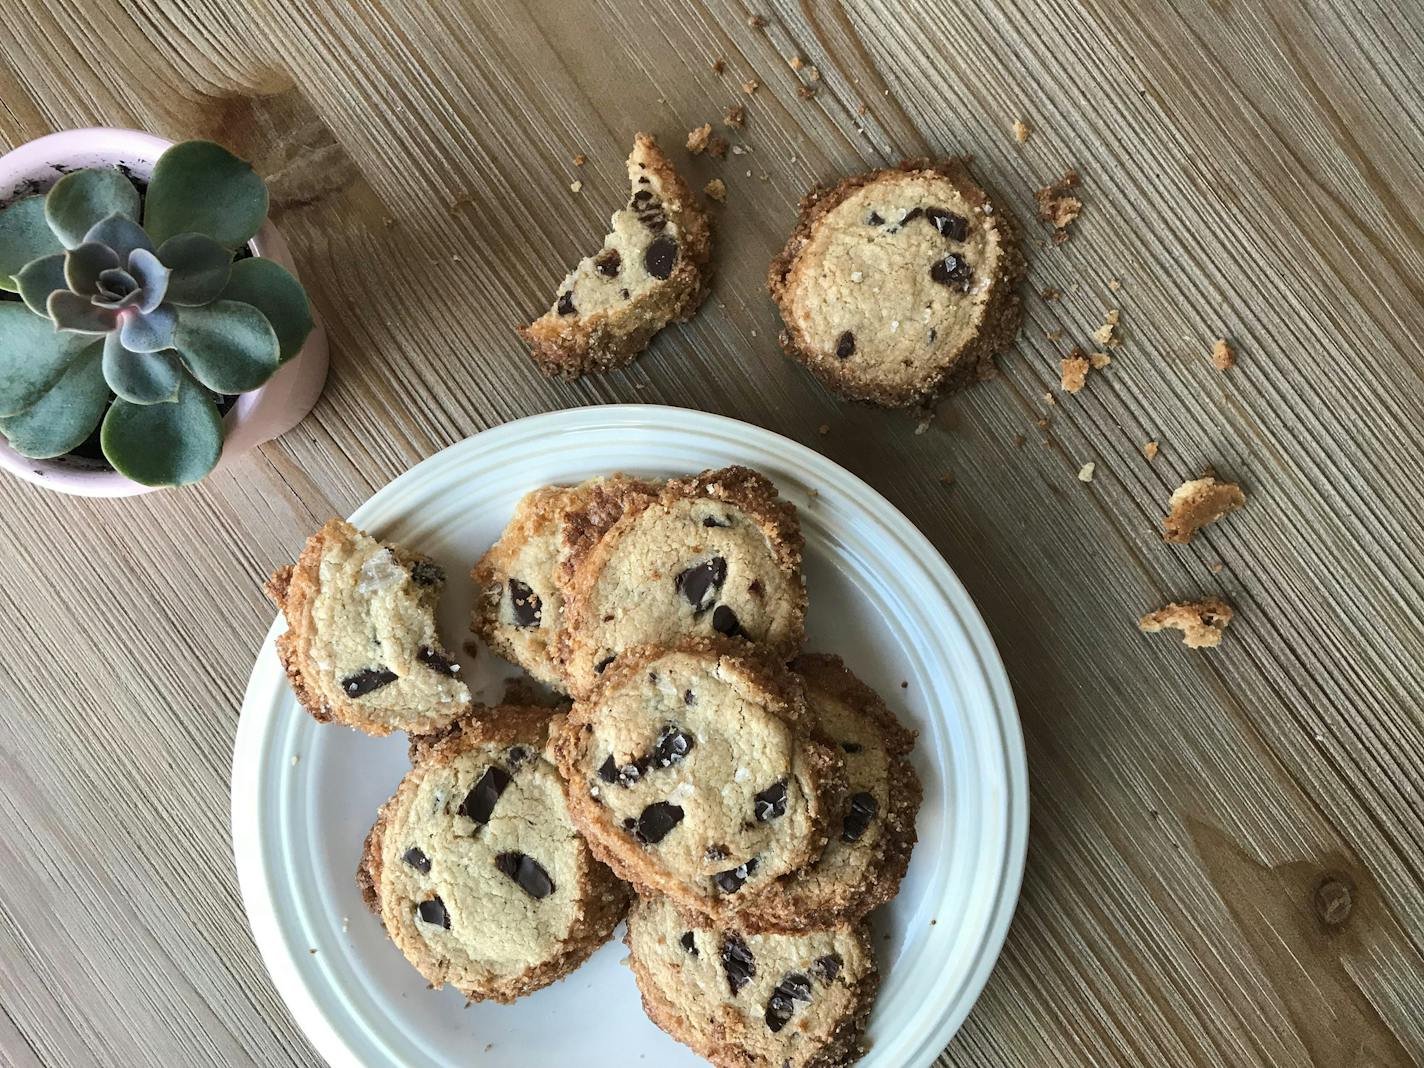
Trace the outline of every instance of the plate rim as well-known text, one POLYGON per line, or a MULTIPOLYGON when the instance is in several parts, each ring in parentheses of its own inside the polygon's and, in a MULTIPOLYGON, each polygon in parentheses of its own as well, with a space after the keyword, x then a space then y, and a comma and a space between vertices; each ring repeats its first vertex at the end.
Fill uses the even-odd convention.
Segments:
MULTIPOLYGON (((991 909, 979 932, 959 999, 937 1011, 938 1019, 914 1050, 914 1062, 932 1063, 949 1043, 979 999, 1002 952, 1022 886, 1028 843, 1029 796, 1027 758, 1016 703, 1001 657, 977 606, 952 568, 923 532, 869 483, 811 447, 758 425, 709 412, 663 405, 613 404, 583 406, 525 416, 479 431, 423 459, 370 494, 352 514, 352 520, 378 501, 415 484, 464 449, 497 447, 503 440, 541 429, 547 434, 579 430, 697 430, 695 423, 725 433, 732 431, 790 454, 800 466, 834 478, 836 488, 872 510, 882 531, 910 550, 948 593, 990 699, 1006 789, 1002 862, 991 909)), ((261 821, 257 797, 264 766, 260 757, 272 710, 256 708, 271 673, 261 663, 270 643, 285 629, 280 611, 260 642, 244 692, 234 744, 230 792, 232 847, 244 912, 263 965, 286 1009, 318 1054, 331 1064, 367 1064, 323 1010, 278 922, 272 873, 263 862, 261 821)))

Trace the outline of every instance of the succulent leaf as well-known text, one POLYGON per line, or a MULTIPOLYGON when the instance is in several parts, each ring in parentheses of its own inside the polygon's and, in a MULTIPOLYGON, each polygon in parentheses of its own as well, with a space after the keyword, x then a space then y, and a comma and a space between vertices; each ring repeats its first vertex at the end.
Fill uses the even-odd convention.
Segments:
POLYGON ((50 294, 47 303, 48 317, 53 320, 53 327, 57 330, 91 335, 106 334, 118 325, 118 313, 112 309, 95 306, 89 297, 66 290, 59 290, 50 294))
POLYGON ((96 295, 90 299, 97 306, 121 310, 126 307, 137 306, 144 298, 144 294, 137 281, 128 271, 121 268, 115 268, 101 272, 96 287, 96 295))
POLYGON ((109 246, 118 256, 120 264, 127 264, 133 251, 140 248, 153 251, 154 246, 152 240, 134 220, 121 215, 111 215, 97 223, 87 232, 84 239, 86 243, 96 243, 109 246))
POLYGON ((138 306, 140 311, 145 314, 154 312, 164 300, 168 290, 171 272, 154 253, 143 249, 135 249, 129 256, 129 270, 142 290, 143 298, 138 306))
POLYGON ((44 196, 36 195, 20 199, 0 212, 0 290, 15 292, 20 290, 16 278, 26 265, 38 259, 63 251, 63 246, 50 228, 45 217, 44 196))
POLYGON ((247 163, 212 141, 188 141, 171 146, 157 161, 147 192, 144 223, 147 230, 159 244, 176 235, 191 232, 203 234, 232 250, 252 239, 268 213, 268 192, 264 181, 247 163))
POLYGON ((169 351, 147 353, 134 351, 125 347, 118 333, 111 333, 104 339, 102 355, 102 373, 113 392, 122 399, 139 405, 170 402, 176 399, 183 372, 176 353, 169 351))
POLYGON ((66 288, 65 269, 66 253, 61 251, 30 262, 17 274, 18 291, 27 306, 34 314, 49 319, 47 302, 51 293, 66 288))
POLYGON ((178 395, 172 403, 137 405, 121 399, 115 400, 101 426, 101 444, 106 458, 124 476, 148 486, 178 486, 198 481, 211 471, 221 455, 223 433, 221 419, 209 393, 184 374, 180 379, 178 395))
POLYGON ((27 457, 42 459, 63 455, 84 442, 99 423, 111 395, 101 364, 102 342, 92 342, 82 350, 50 388, 25 410, 0 420, 0 431, 15 451, 27 457))
POLYGON ((94 238, 88 236, 93 227, 101 221, 116 215, 136 222, 139 212, 139 194, 131 180, 119 171, 109 168, 90 168, 66 174, 50 190, 45 198, 45 214, 50 227, 66 248, 73 248, 94 238))
POLYGON ((172 305, 161 305, 146 315, 135 308, 127 309, 120 318, 119 336, 123 346, 135 352, 150 353, 173 347, 175 341, 175 328, 177 324, 177 311, 172 305))
POLYGON ((0 418, 16 415, 33 405, 65 371, 78 353, 93 342, 92 338, 74 333, 58 332, 49 320, 35 315, 25 306, 16 302, 2 302, 0 306, 0 360, 0 418))
POLYGON ((89 296, 97 292, 100 275, 121 266, 117 253, 106 245, 87 242, 70 249, 65 255, 64 275, 67 287, 76 293, 89 296))
POLYGON ((159 260, 172 271, 166 299, 171 303, 184 306, 203 305, 219 298, 227 284, 233 268, 232 251, 203 234, 188 233, 174 236, 163 242, 157 253, 159 260))
POLYGON ((313 322, 309 300, 301 285, 292 274, 271 260, 255 257, 233 263, 231 279, 222 295, 224 299, 244 302, 257 308, 271 324, 279 340, 281 361, 285 361, 300 351, 313 327, 313 322))
POLYGON ((206 306, 181 308, 173 343, 191 374, 205 386, 219 394, 237 394, 259 388, 280 364, 280 345, 272 326, 256 307, 236 301, 220 300, 206 306))

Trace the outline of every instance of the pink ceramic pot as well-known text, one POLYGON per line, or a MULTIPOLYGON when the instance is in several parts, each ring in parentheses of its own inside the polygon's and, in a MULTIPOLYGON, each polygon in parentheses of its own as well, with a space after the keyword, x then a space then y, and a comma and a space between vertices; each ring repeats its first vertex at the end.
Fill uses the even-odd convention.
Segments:
MULTIPOLYGON (((139 131, 108 128, 91 128, 59 132, 27 143, 0 157, 0 204, 8 203, 21 193, 47 190, 63 173, 58 170, 125 165, 135 177, 148 179, 158 158, 173 142, 139 131)), ((240 396, 224 418, 225 437, 220 468, 248 450, 290 430, 313 408, 321 392, 327 375, 328 351, 324 332, 318 319, 302 350, 281 367, 262 388, 240 396)), ((141 485, 98 463, 77 456, 35 461, 17 454, 0 437, 0 467, 28 481, 63 493, 93 497, 120 497, 144 493, 156 488, 141 485)), ((254 254, 272 259, 295 275, 297 271, 285 240, 269 220, 249 243, 254 254)))

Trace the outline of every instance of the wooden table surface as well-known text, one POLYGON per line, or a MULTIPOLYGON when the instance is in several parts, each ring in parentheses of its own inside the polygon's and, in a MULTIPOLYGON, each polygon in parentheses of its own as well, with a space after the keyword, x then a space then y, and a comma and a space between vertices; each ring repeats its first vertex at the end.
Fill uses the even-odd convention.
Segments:
POLYGON ((302 426, 197 487, 109 504, 64 498, 8 478, 0 484, 0 605, 6 622, 0 701, 0 1061, 7 1065, 310 1065, 318 1062, 270 985, 247 931, 230 855, 227 780, 240 694, 272 612, 259 581, 329 514, 344 514, 417 460, 482 429, 531 413, 604 402, 660 402, 734 415, 807 443, 873 483, 928 534, 971 590, 1003 654, 1020 706, 1032 772, 1032 832, 1023 896, 998 970, 941 1063, 956 1066, 1397 1066, 1424 1063, 1424 531, 1418 439, 1424 376, 1424 7, 1386 0, 844 0, 387 3, 30 0, 0 17, 0 148, 61 128, 101 123, 225 141, 270 177, 278 219, 330 336, 333 370, 323 400, 302 426), (779 354, 763 275, 810 184, 912 155, 966 152, 1031 235, 1026 327, 996 378, 944 404, 921 434, 913 418, 840 402, 779 354), (626 371, 564 384, 536 373, 512 327, 548 305, 557 277, 598 239, 626 187, 622 161, 638 129, 658 134, 696 182, 721 176, 714 299, 626 371), (1163 544, 1158 525, 1172 487, 1209 465, 1244 484, 1250 504, 1185 547, 1163 544), (1199 652, 1136 631, 1135 618, 1169 598, 1226 595, 1239 610, 1220 650, 1199 652), (1078 396, 1057 393, 1058 359, 1119 308, 1123 346, 1078 396), (1068 242, 1055 247, 1033 217, 1032 191, 1073 166, 1086 207, 1068 242), (680 146, 687 130, 745 103, 744 156, 689 159, 680 146), (1230 338, 1240 360, 1222 374, 1207 359, 1214 338, 1230 338))

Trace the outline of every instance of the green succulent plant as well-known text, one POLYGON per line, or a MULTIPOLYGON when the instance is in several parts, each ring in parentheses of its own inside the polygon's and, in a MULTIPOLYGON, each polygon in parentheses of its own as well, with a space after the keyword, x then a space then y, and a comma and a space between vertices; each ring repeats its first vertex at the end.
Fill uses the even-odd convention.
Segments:
POLYGON ((129 176, 115 169, 84 169, 66 174, 45 194, 23 197, 0 211, 0 287, 22 299, 0 300, 0 431, 15 450, 34 459, 61 456, 80 446, 99 427, 103 455, 118 472, 145 485, 182 485, 203 478, 221 455, 223 428, 216 400, 256 389, 301 348, 313 325, 307 295, 292 274, 266 258, 233 259, 267 218, 268 196, 265 184, 247 163, 210 141, 176 143, 159 157, 143 197, 129 176))

